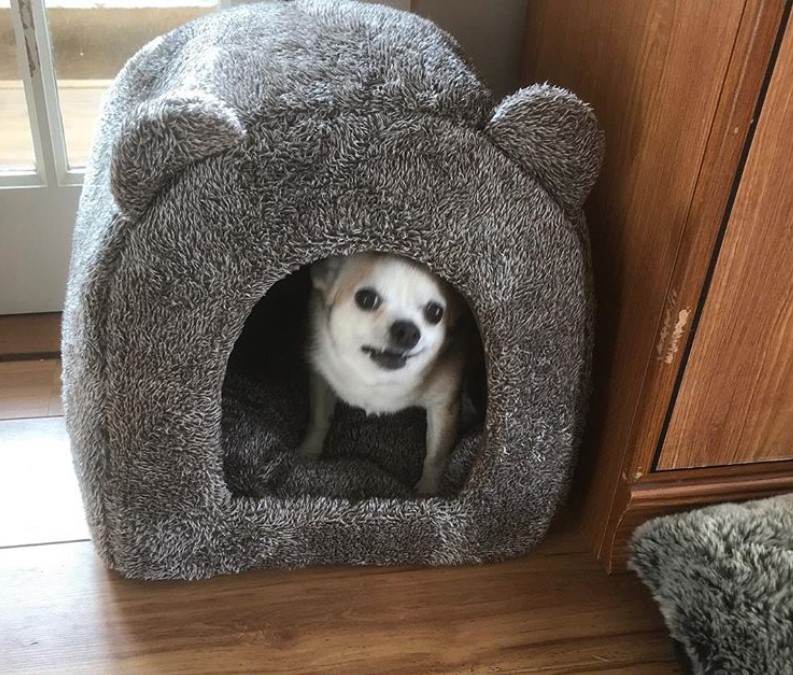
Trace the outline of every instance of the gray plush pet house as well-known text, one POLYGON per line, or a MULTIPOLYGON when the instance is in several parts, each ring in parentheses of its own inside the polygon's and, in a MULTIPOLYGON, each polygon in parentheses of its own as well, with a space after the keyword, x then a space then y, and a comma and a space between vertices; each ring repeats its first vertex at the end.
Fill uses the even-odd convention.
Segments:
POLYGON ((482 562, 523 554, 541 539, 568 483, 581 430, 589 366, 592 309, 587 237, 581 207, 598 173, 603 141, 592 111, 564 89, 531 86, 495 105, 452 39, 429 22, 407 13, 344 1, 298 0, 250 5, 210 15, 152 42, 131 59, 110 90, 99 124, 76 225, 63 335, 64 390, 67 422, 94 543, 106 564, 133 578, 197 578, 262 566, 325 564, 439 565, 482 562), (451 456, 439 497, 421 498, 411 490, 421 471, 424 418, 416 410, 376 419, 348 407, 337 412, 322 460, 312 465, 294 456, 307 419, 306 383, 292 325, 302 287, 300 268, 322 257, 368 250, 398 253, 422 261, 466 295, 478 316, 487 363, 488 400, 485 424, 466 433, 451 456))

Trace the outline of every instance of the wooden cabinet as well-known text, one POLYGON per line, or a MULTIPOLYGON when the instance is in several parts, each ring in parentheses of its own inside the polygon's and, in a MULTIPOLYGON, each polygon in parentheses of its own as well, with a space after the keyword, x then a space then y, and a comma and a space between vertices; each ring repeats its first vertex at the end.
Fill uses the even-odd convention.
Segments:
POLYGON ((568 87, 593 105, 607 133, 607 154, 601 178, 588 204, 598 302, 595 390, 591 422, 574 496, 581 523, 598 557, 612 570, 624 565, 631 530, 651 516, 719 501, 747 499, 793 490, 793 28, 789 28, 789 2, 775 0, 530 0, 527 6, 524 81, 548 81, 568 87))

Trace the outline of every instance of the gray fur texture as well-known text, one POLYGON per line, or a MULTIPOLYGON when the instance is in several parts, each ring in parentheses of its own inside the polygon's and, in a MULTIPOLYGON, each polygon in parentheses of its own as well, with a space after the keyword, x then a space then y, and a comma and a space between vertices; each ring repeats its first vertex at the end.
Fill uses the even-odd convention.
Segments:
POLYGON ((197 578, 264 566, 292 567, 313 564, 441 565, 484 562, 525 553, 541 539, 568 485, 582 424, 590 361, 592 308, 588 242, 581 207, 599 172, 603 140, 592 111, 567 91, 545 85, 528 87, 496 106, 450 37, 417 15, 347 1, 297 0, 249 5, 205 17, 152 42, 132 58, 113 84, 102 112, 76 225, 63 331, 64 394, 68 427, 95 547, 108 565, 133 578, 197 578), (365 418, 359 410, 340 409, 319 464, 300 462, 293 456, 307 419, 306 381, 291 315, 300 303, 304 265, 327 256, 370 250, 398 253, 420 260, 462 290, 478 314, 488 365, 488 407, 483 426, 470 428, 452 455, 439 497, 419 498, 410 490, 421 470, 424 419, 411 410, 394 417, 365 418))
POLYGON ((660 607, 673 638, 682 645, 694 675, 791 675, 793 671, 793 495, 739 505, 727 504, 653 520, 638 528, 633 537, 631 566, 649 587, 660 607))

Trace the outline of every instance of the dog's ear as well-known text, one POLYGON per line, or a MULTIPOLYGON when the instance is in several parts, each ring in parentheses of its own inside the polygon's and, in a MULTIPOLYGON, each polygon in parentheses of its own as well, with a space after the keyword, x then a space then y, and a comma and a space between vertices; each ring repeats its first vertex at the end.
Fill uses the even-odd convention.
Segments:
POLYGON ((447 294, 447 302, 445 311, 446 317, 445 315, 447 330, 450 333, 456 332, 463 317, 461 302, 447 294))
POLYGON ((344 256, 331 256, 311 264, 310 274, 313 287, 321 293, 327 299, 345 263, 346 259, 344 256))
POLYGON ((445 317, 447 330, 450 334, 459 332, 461 328, 468 318, 470 311, 465 300, 459 292, 452 285, 447 282, 443 281, 443 291, 446 301, 445 317))

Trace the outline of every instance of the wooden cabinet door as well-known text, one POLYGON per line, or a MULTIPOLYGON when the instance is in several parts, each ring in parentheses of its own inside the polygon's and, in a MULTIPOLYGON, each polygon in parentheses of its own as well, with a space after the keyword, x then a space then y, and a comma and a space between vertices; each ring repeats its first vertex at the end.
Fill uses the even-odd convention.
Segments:
POLYGON ((782 43, 737 193, 715 269, 658 464, 659 470, 752 463, 793 458, 793 85, 793 31, 789 27, 782 43))

